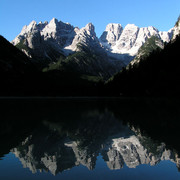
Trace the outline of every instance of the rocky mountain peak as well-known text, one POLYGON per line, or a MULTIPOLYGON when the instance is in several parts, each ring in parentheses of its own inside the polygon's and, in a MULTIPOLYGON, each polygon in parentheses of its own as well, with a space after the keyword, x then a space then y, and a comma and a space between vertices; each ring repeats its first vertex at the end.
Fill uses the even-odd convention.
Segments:
POLYGON ((139 27, 134 24, 127 24, 124 29, 125 30, 137 30, 138 28, 139 27))
MULTIPOLYGON (((106 28, 105 33, 104 31, 101 37, 100 36, 100 41, 103 47, 108 51, 111 56, 116 57, 120 57, 122 58, 130 56, 132 57, 136 55, 137 55, 139 49, 150 37, 155 36, 159 37, 163 42, 169 42, 172 36, 172 31, 166 32, 159 32, 156 28, 152 26, 139 28, 139 27, 134 24, 127 24, 123 30, 122 26, 119 24, 109 24, 106 28)), ((127 64, 130 59, 124 58, 127 59, 127 64)))
POLYGON ((54 18, 48 23, 51 24, 57 24, 58 22, 59 21, 55 18, 54 18))
MULTIPOLYGON (((121 53, 127 53, 134 45, 136 41, 138 35, 139 29, 140 28, 133 24, 128 24, 124 29, 121 35, 119 40, 117 42, 115 52, 116 53, 120 52, 121 53)), ((133 53, 129 52, 129 54, 133 55, 133 53)))
POLYGON ((34 32, 32 31, 36 30, 37 26, 37 23, 34 21, 32 21, 28 26, 26 25, 24 26, 20 34, 23 35, 29 32, 34 32))
POLYGON ((116 31, 120 31, 122 29, 122 25, 117 23, 110 23, 106 26, 106 30, 104 31, 112 31, 112 32, 116 31))
POLYGON ((100 41, 107 43, 107 45, 110 44, 110 45, 114 45, 117 40, 119 40, 121 34, 123 30, 122 26, 120 25, 122 24, 118 24, 112 23, 107 25, 105 30, 100 38, 100 41))
POLYGON ((93 24, 92 23, 88 23, 85 27, 85 29, 87 29, 89 31, 95 31, 95 28, 93 24))
POLYGON ((87 36, 88 35, 94 37, 96 36, 95 30, 95 26, 91 23, 89 23, 79 31, 83 36, 87 36))
POLYGON ((54 18, 49 22, 50 23, 45 26, 45 27, 42 31, 42 35, 46 36, 45 37, 49 36, 49 34, 52 34, 54 37, 57 30, 58 22, 58 20, 54 18))
POLYGON ((77 45, 80 44, 87 46, 90 48, 94 47, 98 45, 100 47, 99 41, 97 37, 95 32, 95 28, 93 24, 92 23, 88 23, 85 27, 81 28, 82 29, 75 28, 75 30, 74 30, 76 34, 75 35, 73 40, 70 46, 65 47, 66 50, 78 51, 79 50, 77 45))
POLYGON ((125 66, 137 55, 139 49, 148 39, 154 35, 158 37, 164 42, 169 42, 172 37, 172 34, 174 34, 174 38, 179 33, 180 27, 179 19, 174 28, 173 28, 168 32, 159 32, 156 28, 152 26, 140 28, 134 24, 130 24, 126 25, 124 29, 121 24, 111 23, 107 25, 105 30, 99 39, 97 38, 94 25, 91 23, 89 23, 84 27, 80 29, 74 27, 70 24, 59 21, 54 17, 50 22, 41 22, 37 24, 34 20, 28 26, 24 26, 21 32, 15 39, 12 43, 16 45, 21 42, 26 46, 31 49, 37 49, 38 46, 38 51, 43 47, 44 49, 40 52, 44 52, 42 56, 46 55, 49 48, 47 47, 53 47, 54 50, 64 52, 64 55, 68 55, 73 52, 78 51, 77 45, 82 44, 88 47, 97 51, 104 51, 110 58, 117 59, 121 60, 125 66))
POLYGON ((30 37, 31 35, 32 37, 34 33, 35 35, 38 31, 42 31, 42 30, 48 23, 47 21, 43 23, 41 21, 38 25, 37 22, 33 20, 29 25, 25 25, 22 29, 21 32, 12 42, 13 45, 16 45, 21 42, 21 41, 26 39, 30 37))
POLYGON ((40 31, 49 23, 45 22, 43 23, 41 22, 37 24, 37 22, 33 20, 27 27, 27 25, 23 27, 23 28, 20 34, 23 35, 30 33, 34 33, 32 32, 37 31, 39 30, 40 31))
POLYGON ((120 41, 123 40, 127 39, 131 41, 134 41, 134 38, 136 38, 138 34, 139 30, 139 26, 138 28, 137 26, 133 24, 129 24, 127 25, 126 25, 123 31, 121 36, 120 41))
POLYGON ((153 26, 149 26, 148 29, 151 31, 159 32, 158 29, 153 26))
POLYGON ((36 21, 33 20, 29 25, 29 27, 35 27, 37 25, 36 21))
POLYGON ((58 20, 54 18, 53 18, 46 27, 46 29, 48 29, 52 31, 56 31, 56 29, 58 25, 58 20))

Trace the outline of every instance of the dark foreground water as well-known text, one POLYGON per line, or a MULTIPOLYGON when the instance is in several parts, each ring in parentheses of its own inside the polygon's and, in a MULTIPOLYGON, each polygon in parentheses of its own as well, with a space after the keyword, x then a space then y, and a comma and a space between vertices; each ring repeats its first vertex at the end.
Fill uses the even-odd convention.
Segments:
POLYGON ((180 104, 178 99, 127 99, 122 99, 23 99, 1 99, 0 102, 1 107, 0 112, 1 121, 0 126, 0 180, 15 179, 21 180, 35 179, 40 180, 59 179, 64 180, 73 179, 104 179, 117 179, 126 180, 130 179, 145 180, 161 179, 166 180, 180 179, 180 144, 179 140, 180 114, 180 104))

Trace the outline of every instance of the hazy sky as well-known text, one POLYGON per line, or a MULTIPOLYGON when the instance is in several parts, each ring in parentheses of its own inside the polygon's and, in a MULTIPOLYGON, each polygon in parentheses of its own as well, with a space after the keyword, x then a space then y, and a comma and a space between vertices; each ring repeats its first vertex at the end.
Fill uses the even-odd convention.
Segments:
POLYGON ((74 26, 80 27, 84 27, 87 23, 92 22, 95 26, 97 35, 100 36, 108 23, 119 23, 123 25, 123 27, 129 23, 134 24, 140 27, 153 26, 162 31, 167 31, 174 26, 177 19, 180 14, 180 0, 113 0, 49 0, 0 0, 0 34, 10 41, 14 39, 20 32, 23 26, 29 24, 33 20, 38 21, 50 21, 54 17, 64 22, 68 22, 74 26))

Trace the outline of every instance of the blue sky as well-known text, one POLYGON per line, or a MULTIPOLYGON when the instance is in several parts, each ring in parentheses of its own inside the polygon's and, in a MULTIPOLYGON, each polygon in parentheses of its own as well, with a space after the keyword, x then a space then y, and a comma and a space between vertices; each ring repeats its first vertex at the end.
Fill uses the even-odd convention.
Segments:
POLYGON ((11 41, 19 34, 21 30, 24 25, 28 25, 32 20, 38 21, 50 21, 54 17, 64 22, 68 22, 74 26, 80 27, 84 27, 87 23, 92 22, 95 26, 97 35, 100 36, 108 23, 119 23, 123 25, 123 27, 129 23, 135 24, 140 27, 153 26, 162 31, 167 31, 174 26, 177 19, 180 14, 180 0, 114 0, 0 0, 0 34, 10 41, 11 41))

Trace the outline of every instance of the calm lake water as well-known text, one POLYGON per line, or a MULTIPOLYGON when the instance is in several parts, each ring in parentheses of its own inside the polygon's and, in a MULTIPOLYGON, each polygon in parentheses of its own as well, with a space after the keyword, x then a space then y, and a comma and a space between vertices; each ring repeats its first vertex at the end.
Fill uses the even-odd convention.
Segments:
POLYGON ((117 179, 126 180, 130 179, 145 180, 167 180, 180 179, 180 147, 179 143, 180 111, 180 104, 178 99, 145 99, 141 98, 127 99, 109 99, 87 99, 66 98, 62 99, 1 99, 0 102, 1 107, 0 112, 1 121, 0 128, 0 179, 4 180, 19 179, 25 180, 35 179, 39 180, 60 179, 64 180, 75 179, 104 179, 117 179))

